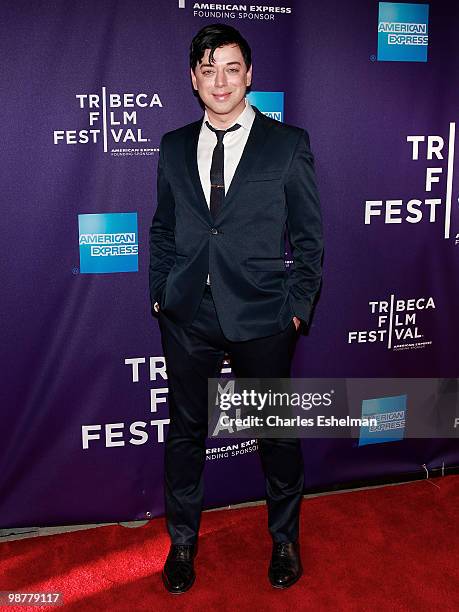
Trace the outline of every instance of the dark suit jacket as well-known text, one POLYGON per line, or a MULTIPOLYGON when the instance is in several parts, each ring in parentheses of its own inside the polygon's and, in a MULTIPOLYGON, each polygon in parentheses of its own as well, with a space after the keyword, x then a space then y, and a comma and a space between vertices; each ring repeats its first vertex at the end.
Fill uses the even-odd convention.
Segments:
POLYGON ((278 333, 286 327, 294 315, 308 323, 313 300, 319 288, 321 276, 322 230, 320 207, 308 134, 305 130, 279 122, 266 116, 253 106, 256 115, 244 150, 217 218, 213 222, 201 185, 197 162, 197 146, 202 119, 165 134, 161 139, 157 179, 157 207, 150 230, 150 303, 158 302, 164 315, 181 326, 189 325, 196 315, 209 271, 213 298, 224 335, 231 341, 241 341, 278 333), (294 262, 288 271, 284 265, 285 235, 287 229, 294 262))

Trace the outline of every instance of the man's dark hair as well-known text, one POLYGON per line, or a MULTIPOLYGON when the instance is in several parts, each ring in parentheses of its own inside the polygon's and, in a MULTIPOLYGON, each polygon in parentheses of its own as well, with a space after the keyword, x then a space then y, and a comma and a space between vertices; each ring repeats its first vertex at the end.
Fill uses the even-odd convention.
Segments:
POLYGON ((211 64, 213 61, 213 55, 216 48, 228 44, 238 44, 248 71, 251 65, 251 49, 247 42, 239 32, 231 26, 220 23, 204 26, 194 37, 190 46, 190 66, 194 73, 197 65, 202 59, 206 49, 210 49, 209 58, 211 64))

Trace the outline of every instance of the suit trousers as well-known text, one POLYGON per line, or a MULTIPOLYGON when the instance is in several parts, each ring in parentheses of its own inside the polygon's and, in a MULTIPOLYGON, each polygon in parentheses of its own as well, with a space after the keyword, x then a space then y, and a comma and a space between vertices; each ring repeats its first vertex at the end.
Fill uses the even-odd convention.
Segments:
MULTIPOLYGON (((230 354, 232 371, 237 378, 290 378, 291 362, 299 333, 293 321, 281 332, 270 336, 237 342, 230 341, 224 336, 219 323, 210 287, 206 286, 196 317, 188 327, 182 328, 160 311, 159 322, 168 378, 170 423, 165 443, 165 508, 167 528, 173 544, 192 544, 197 542, 203 498, 203 473, 206 457, 206 441, 208 430, 208 378, 219 378, 225 353, 230 354)), ((304 482, 303 460, 300 440, 296 438, 258 438, 258 448, 265 479, 268 514, 268 528, 274 542, 295 541, 299 534, 299 515, 304 482)))

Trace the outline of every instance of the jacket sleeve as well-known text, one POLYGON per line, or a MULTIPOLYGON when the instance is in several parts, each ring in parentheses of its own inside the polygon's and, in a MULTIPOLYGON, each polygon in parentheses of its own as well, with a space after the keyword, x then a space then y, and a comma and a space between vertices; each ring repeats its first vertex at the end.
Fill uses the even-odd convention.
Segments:
POLYGON ((153 306, 156 301, 160 305, 168 274, 175 261, 175 203, 171 188, 167 178, 164 149, 164 135, 161 140, 157 172, 157 206, 149 232, 149 248, 150 252, 149 273, 149 282, 152 313, 156 316, 153 306))
POLYGON ((294 315, 308 324, 314 299, 319 289, 322 275, 322 258, 323 248, 321 211, 314 169, 314 160, 310 147, 309 135, 306 130, 302 130, 288 172, 285 185, 285 193, 288 210, 287 219, 287 230, 293 258, 293 263, 290 268, 288 280, 289 298, 294 315))

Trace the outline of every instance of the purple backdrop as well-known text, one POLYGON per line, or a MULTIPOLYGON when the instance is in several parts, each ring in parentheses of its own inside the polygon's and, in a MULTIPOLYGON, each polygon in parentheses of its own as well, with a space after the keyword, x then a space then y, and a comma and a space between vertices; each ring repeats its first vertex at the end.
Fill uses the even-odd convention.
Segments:
MULTIPOLYGON (((246 5, 216 16, 189 0, 81 0, 71 3, 3 2, 0 11, 2 77, 2 286, 2 443, 0 453, 0 527, 126 520, 156 516, 163 512, 161 431, 167 416, 167 384, 157 322, 151 317, 148 293, 148 230, 155 207, 157 152, 161 134, 203 116, 189 81, 188 50, 191 37, 205 24, 222 21, 239 28, 253 48, 253 92, 284 92, 283 121, 308 129, 314 154, 325 223, 324 284, 309 336, 300 338, 292 374, 305 377, 456 377, 459 352, 459 291, 457 269, 459 223, 457 169, 450 130, 455 126, 459 101, 456 21, 459 9, 453 2, 430 1, 428 62, 377 61, 378 2, 365 0, 279 1, 272 5, 289 10, 261 14, 246 5), (80 261, 78 214, 138 213, 138 272, 84 273, 80 261), (427 159, 427 136, 443 138, 442 158, 427 159), (441 168, 431 190, 426 189, 426 168, 441 168), (408 136, 423 136, 416 160, 408 136), (411 311, 405 309, 408 299, 420 299, 411 311), (414 198, 421 202, 407 210, 407 203, 414 198)), ((307 489, 332 488, 339 484, 424 472, 424 468, 459 466, 459 446, 456 440, 411 440, 358 447, 354 440, 310 440, 304 442, 307 489)), ((255 445, 240 446, 237 456, 210 448, 206 471, 206 507, 262 498, 264 485, 255 445)))

